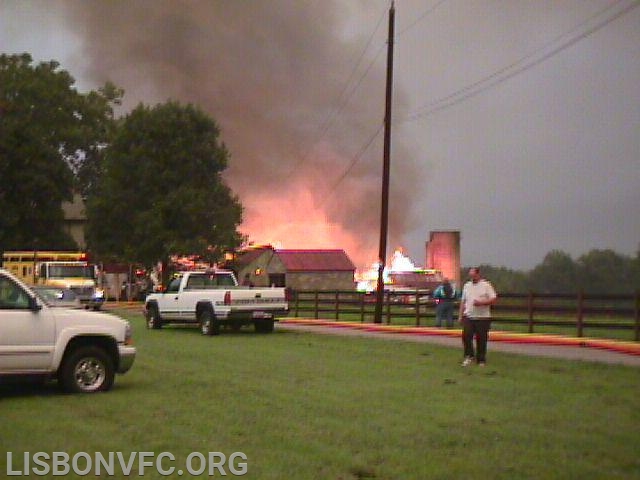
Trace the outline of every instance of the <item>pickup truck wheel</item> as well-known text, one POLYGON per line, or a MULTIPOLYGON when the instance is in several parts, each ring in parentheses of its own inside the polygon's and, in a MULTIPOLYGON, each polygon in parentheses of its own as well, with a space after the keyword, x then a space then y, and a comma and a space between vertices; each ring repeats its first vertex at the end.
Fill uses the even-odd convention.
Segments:
POLYGON ((255 330, 258 333, 269 333, 273 332, 274 328, 274 321, 272 320, 265 320, 261 321, 258 321, 254 322, 255 330))
POLYGON ((162 326, 161 318, 160 317, 157 306, 153 305, 148 308, 147 315, 147 320, 146 325, 148 329, 160 329, 162 326))
POLYGON ((112 358, 102 348, 93 346, 80 347, 70 352, 63 362, 60 373, 59 378, 65 391, 77 393, 91 393, 109 390, 112 386, 114 381, 115 371, 112 358))
POLYGON ((213 335, 218 335, 220 332, 220 325, 214 314, 211 310, 207 309, 202 311, 200 315, 200 326, 202 334, 210 336, 213 335))

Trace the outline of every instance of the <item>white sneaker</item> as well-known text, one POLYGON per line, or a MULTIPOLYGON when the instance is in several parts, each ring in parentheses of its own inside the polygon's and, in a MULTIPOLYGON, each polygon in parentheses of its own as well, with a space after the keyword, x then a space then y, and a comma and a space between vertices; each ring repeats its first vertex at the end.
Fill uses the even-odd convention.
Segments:
POLYGON ((461 364, 462 367, 466 367, 472 364, 473 362, 473 358, 471 357, 465 357, 462 363, 461 364))

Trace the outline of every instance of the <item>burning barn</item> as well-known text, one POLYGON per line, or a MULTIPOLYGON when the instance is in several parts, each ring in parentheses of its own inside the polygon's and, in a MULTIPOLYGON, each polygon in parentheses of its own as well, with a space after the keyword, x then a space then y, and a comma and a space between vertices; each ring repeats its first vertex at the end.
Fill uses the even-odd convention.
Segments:
MULTIPOLYGON (((402 249, 399 248, 393 253, 389 268, 385 267, 383 274, 383 280, 386 290, 392 291, 413 290, 419 289, 432 291, 443 279, 442 272, 436 269, 425 269, 416 267, 412 261, 404 255, 402 249)), ((372 292, 377 289, 378 265, 374 264, 371 269, 358 276, 358 291, 372 292)))
POLYGON ((354 290, 355 266, 343 249, 314 249, 310 250, 274 249, 271 245, 247 249, 239 252, 233 260, 228 263, 227 267, 234 270, 239 279, 247 278, 254 286, 271 286, 286 287, 298 290, 354 290))
POLYGON ((388 284, 391 289, 408 289, 433 290, 442 282, 443 278, 442 274, 438 270, 426 269, 416 269, 412 271, 395 271, 389 272, 389 278, 390 280, 388 284))

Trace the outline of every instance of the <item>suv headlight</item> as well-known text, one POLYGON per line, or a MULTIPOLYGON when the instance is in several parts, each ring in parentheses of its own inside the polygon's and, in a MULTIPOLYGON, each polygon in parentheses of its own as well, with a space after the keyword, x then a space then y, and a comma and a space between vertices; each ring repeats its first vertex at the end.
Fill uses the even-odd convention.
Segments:
POLYGON ((132 340, 132 328, 130 322, 126 321, 125 322, 125 342, 124 340, 125 345, 129 345, 133 343, 132 340))

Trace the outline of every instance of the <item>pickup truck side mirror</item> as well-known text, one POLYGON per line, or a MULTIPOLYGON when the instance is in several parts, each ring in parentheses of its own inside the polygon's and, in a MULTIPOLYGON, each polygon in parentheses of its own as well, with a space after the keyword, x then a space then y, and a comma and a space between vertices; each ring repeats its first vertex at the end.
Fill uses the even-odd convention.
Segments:
POLYGON ((42 306, 35 297, 29 296, 29 309, 34 312, 37 312, 41 310, 42 306))

